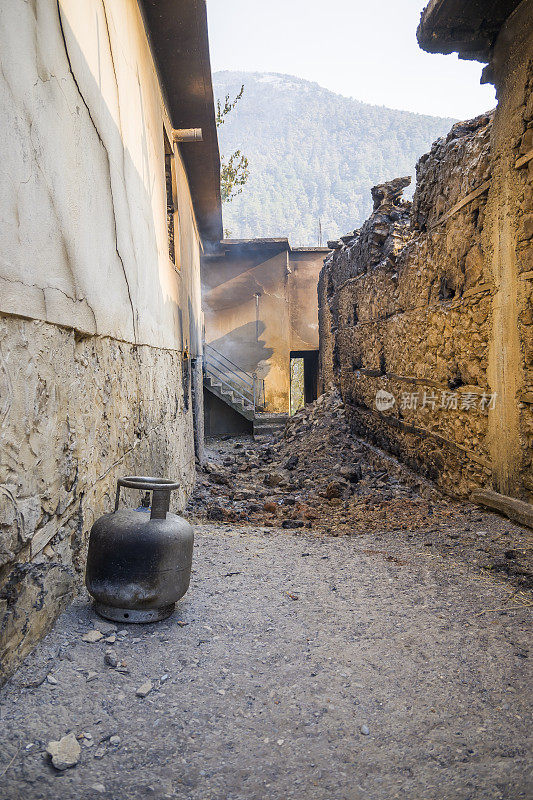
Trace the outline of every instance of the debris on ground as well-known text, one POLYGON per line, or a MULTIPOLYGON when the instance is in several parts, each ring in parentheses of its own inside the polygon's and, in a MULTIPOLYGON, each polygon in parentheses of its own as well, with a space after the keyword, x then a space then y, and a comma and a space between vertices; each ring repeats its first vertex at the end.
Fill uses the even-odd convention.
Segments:
POLYGON ((294 530, 302 529, 333 536, 354 536, 371 533, 381 536, 389 534, 415 539, 443 557, 455 557, 509 578, 520 588, 533 588, 533 556, 532 537, 528 530, 496 514, 484 511, 472 503, 459 502, 440 493, 434 485, 407 469, 394 459, 351 433, 344 404, 336 390, 323 395, 290 418, 282 439, 257 442, 250 437, 212 439, 207 448, 208 460, 199 476, 194 494, 184 514, 194 519, 294 530))
POLYGON ((141 698, 145 698, 153 689, 153 685, 151 681, 145 681, 136 691, 136 696, 141 698))
POLYGON ((72 732, 57 741, 50 741, 47 746, 46 750, 51 757, 52 763, 55 768, 62 771, 75 766, 79 760, 81 752, 81 748, 74 734, 72 732))
POLYGON ((99 641, 103 638, 103 634, 98 630, 94 629, 96 630, 91 630, 82 636, 82 641, 90 643, 95 643, 99 641))
POLYGON ((117 654, 112 648, 106 650, 104 657, 104 661, 106 665, 112 668, 117 668, 119 662, 117 654))

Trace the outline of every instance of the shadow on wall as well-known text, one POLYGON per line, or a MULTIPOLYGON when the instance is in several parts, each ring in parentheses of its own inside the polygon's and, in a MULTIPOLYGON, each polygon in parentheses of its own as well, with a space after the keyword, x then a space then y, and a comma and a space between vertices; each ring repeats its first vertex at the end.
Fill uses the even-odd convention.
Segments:
POLYGON ((264 341, 259 338, 264 332, 266 327, 262 321, 251 321, 210 342, 211 346, 232 361, 242 369, 250 373, 257 372, 258 377, 265 379, 270 371, 270 366, 268 362, 273 353, 273 348, 267 347, 264 341))

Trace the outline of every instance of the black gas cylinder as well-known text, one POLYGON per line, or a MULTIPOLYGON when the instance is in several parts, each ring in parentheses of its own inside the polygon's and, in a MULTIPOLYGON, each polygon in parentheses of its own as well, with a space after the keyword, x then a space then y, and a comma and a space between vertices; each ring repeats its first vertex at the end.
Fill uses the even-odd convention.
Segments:
POLYGON ((169 512, 170 492, 180 485, 169 480, 148 477, 128 476, 118 480, 114 512, 102 516, 93 524, 90 535, 86 571, 86 587, 95 600, 95 610, 103 617, 119 622, 154 622, 165 618, 171 614, 177 600, 185 594, 189 586, 191 571, 194 535, 192 526, 184 519, 169 512), (118 509, 121 486, 152 492, 151 509, 118 509))

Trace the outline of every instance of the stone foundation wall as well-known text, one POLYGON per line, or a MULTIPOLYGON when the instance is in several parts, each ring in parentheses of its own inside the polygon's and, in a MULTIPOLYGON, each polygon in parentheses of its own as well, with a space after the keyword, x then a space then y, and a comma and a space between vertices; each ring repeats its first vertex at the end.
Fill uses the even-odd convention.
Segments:
MULTIPOLYGON (((174 510, 182 510, 194 481, 194 450, 191 401, 186 412, 182 388, 182 352, 128 343, 104 337, 87 336, 48 323, 3 316, 0 320, 0 359, 2 458, 0 481, 0 678, 9 674, 46 631, 83 577, 88 532, 95 518, 112 509, 117 476, 134 473, 170 476, 180 481, 181 489, 174 493, 174 510)), ((124 497, 129 506, 139 504, 140 494, 129 490, 124 497)))
MULTIPOLYGON (((527 274, 513 300, 503 346, 511 349, 518 340, 512 374, 515 390, 512 397, 492 369, 497 338, 495 319, 505 289, 494 270, 487 232, 496 226, 490 208, 494 186, 495 143, 493 113, 454 126, 446 139, 438 140, 417 165, 417 186, 412 205, 400 197, 410 179, 401 179, 373 188, 374 212, 361 229, 342 239, 325 263, 319 283, 320 351, 323 389, 336 383, 349 407, 353 428, 453 494, 467 498, 474 487, 491 486, 525 500, 532 499, 533 429, 531 425, 531 333, 531 273, 527 274), (501 445, 494 437, 494 420, 503 417, 510 402, 516 414, 516 428, 506 434, 520 440, 519 465, 508 482, 499 481, 499 474, 512 474, 497 452, 501 445)), ((511 176, 524 184, 512 221, 517 227, 531 203, 531 170, 511 176)), ((517 252, 530 251, 532 232, 526 231, 512 242, 517 252)), ((521 117, 523 137, 531 136, 531 121, 521 117)))

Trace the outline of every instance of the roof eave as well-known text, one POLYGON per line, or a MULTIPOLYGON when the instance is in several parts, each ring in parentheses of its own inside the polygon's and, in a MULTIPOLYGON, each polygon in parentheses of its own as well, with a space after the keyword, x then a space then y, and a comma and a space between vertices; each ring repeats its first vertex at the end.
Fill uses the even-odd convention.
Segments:
POLYGON ((216 126, 209 49, 206 5, 205 0, 138 0, 171 122, 174 128, 201 128, 203 141, 179 144, 188 178, 192 201, 200 234, 203 240, 220 241, 223 235, 221 198, 220 193, 220 158, 216 126))

